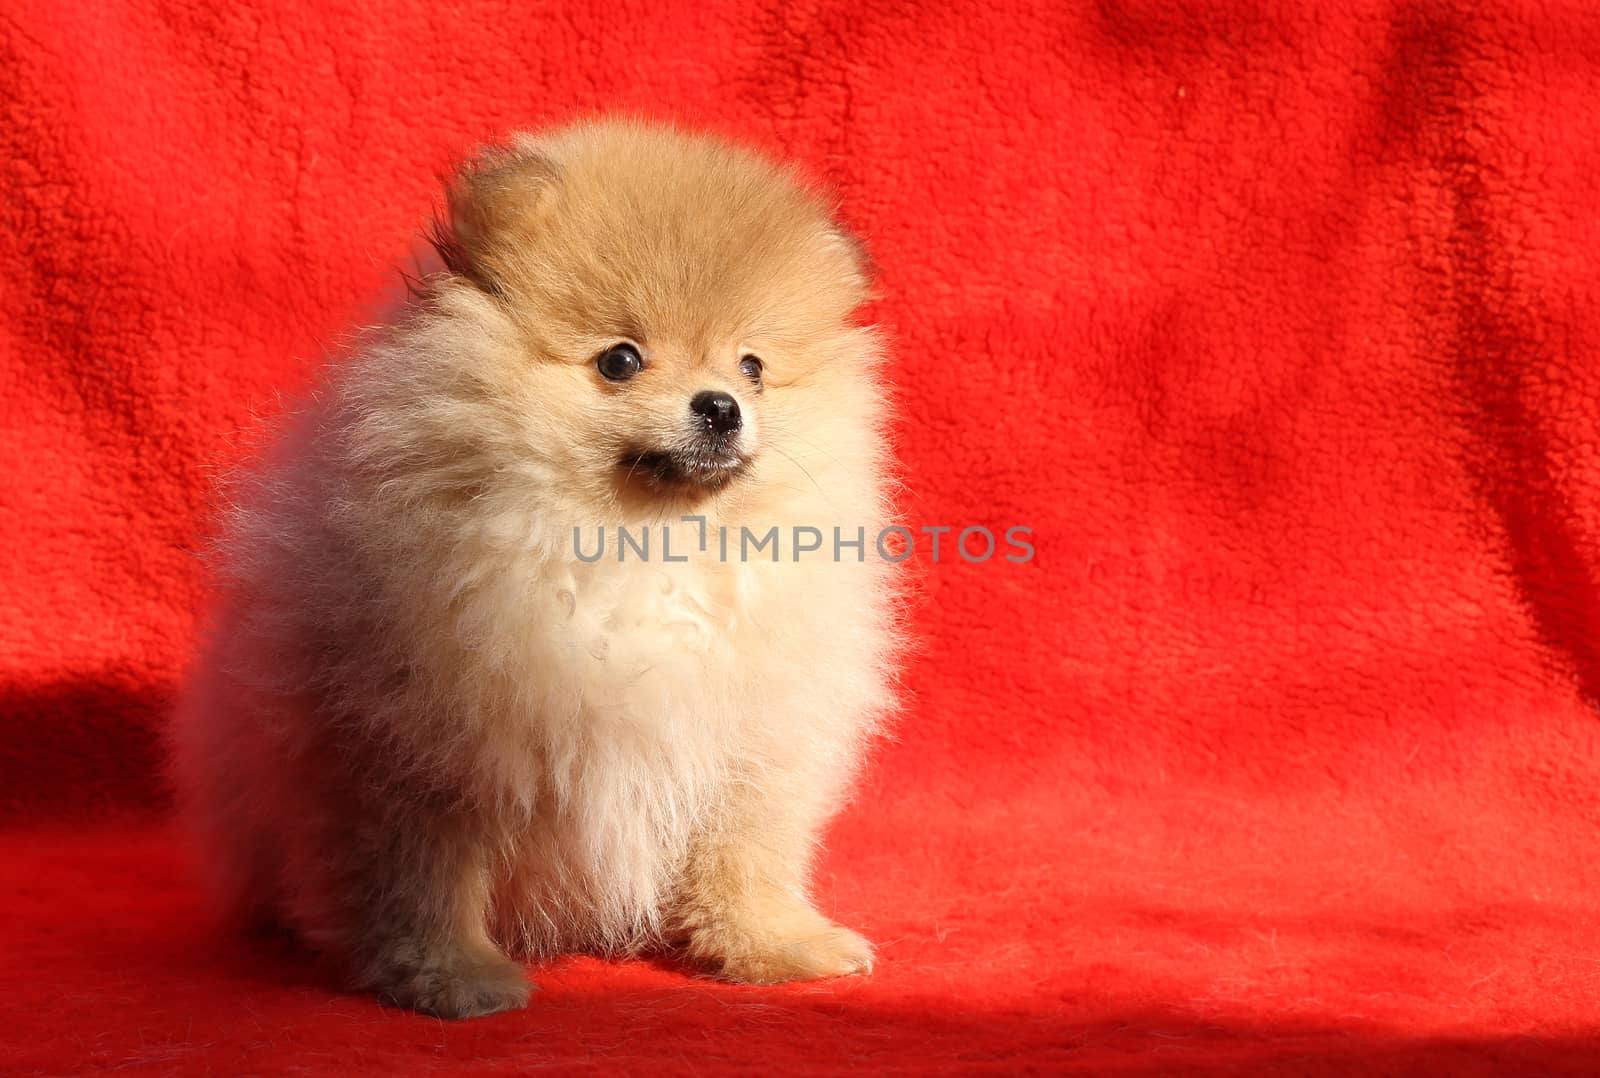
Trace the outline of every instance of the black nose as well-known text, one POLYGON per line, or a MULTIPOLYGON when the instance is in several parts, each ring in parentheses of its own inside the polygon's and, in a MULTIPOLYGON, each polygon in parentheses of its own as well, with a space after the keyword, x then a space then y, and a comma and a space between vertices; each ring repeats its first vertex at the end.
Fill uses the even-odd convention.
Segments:
POLYGON ((691 411, 703 420, 709 430, 719 435, 732 433, 740 429, 742 422, 738 403, 731 395, 724 392, 702 391, 693 397, 690 403, 691 411))

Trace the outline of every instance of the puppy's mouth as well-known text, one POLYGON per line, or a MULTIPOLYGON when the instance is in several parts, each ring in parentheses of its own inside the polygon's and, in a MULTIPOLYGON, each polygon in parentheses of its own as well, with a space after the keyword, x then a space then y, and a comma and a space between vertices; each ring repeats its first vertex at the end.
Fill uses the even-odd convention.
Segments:
POLYGON ((625 481, 637 481, 655 490, 665 492, 714 492, 721 489, 746 470, 750 458, 727 449, 707 448, 696 451, 629 450, 620 457, 618 465, 625 481))

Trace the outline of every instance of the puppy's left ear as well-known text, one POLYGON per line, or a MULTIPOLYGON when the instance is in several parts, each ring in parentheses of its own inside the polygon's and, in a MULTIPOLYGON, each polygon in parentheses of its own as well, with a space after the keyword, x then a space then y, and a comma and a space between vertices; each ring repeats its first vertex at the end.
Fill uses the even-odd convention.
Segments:
POLYGON ((852 298, 852 308, 876 298, 877 268, 865 246, 856 236, 835 219, 830 224, 824 236, 824 245, 828 257, 836 262, 840 278, 846 282, 852 298))
POLYGON ((446 186, 447 213, 433 224, 433 242, 447 268, 491 293, 500 294, 515 269, 506 255, 534 239, 558 197, 560 170, 532 136, 518 135, 510 146, 485 149, 460 169, 446 186))

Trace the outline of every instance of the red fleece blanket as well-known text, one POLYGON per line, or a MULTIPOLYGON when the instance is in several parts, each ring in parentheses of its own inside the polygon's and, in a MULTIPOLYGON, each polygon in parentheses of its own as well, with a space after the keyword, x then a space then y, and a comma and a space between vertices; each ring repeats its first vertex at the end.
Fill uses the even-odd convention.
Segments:
POLYGON ((1600 16, 1579 3, 1112 0, 1053 4, 548 5, 12 1, 0 15, 0 535, 0 816, 0 1072, 17 1073, 447 1072, 841 1073, 1595 1073, 1600 985, 1594 846, 1600 835, 1600 262, 1600 16), (1034 559, 971 564, 923 540, 908 714, 834 834, 819 885, 827 908, 881 942, 881 969, 864 981, 757 990, 706 984, 667 967, 573 959, 535 973, 544 988, 528 1011, 450 1027, 330 992, 299 959, 212 928, 161 821, 157 737, 204 600, 195 549, 207 528, 209 476, 242 452, 240 435, 392 288, 447 165, 475 142, 595 110, 633 110, 721 130, 798 161, 835 188, 882 274, 876 315, 893 333, 908 514, 918 526, 1031 527, 1034 559))

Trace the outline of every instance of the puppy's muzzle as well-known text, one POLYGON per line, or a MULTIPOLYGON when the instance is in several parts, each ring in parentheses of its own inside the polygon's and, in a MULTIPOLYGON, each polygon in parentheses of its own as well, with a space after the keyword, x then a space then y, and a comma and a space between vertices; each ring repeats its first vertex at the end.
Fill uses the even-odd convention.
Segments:
POLYGON ((709 492, 720 489, 746 469, 750 458, 742 435, 744 424, 738 401, 729 393, 717 391, 700 391, 689 401, 689 421, 682 440, 669 446, 635 449, 625 453, 619 462, 628 479, 640 481, 657 490, 701 490, 709 492))

